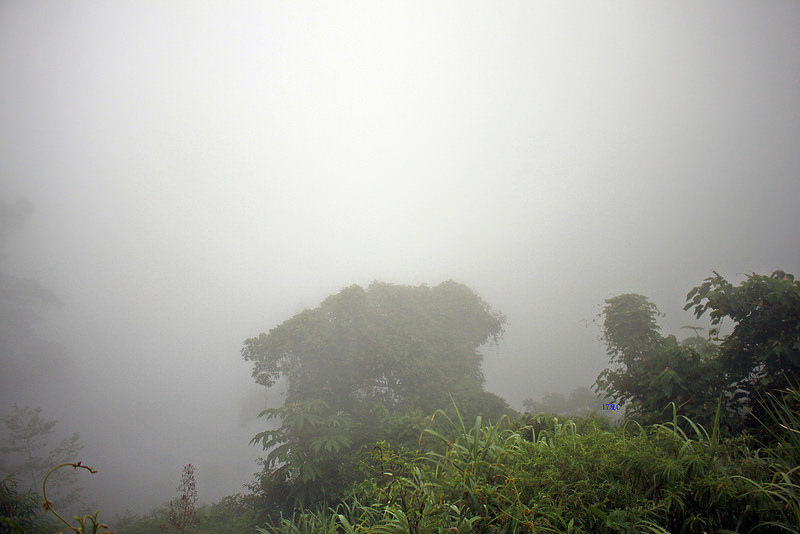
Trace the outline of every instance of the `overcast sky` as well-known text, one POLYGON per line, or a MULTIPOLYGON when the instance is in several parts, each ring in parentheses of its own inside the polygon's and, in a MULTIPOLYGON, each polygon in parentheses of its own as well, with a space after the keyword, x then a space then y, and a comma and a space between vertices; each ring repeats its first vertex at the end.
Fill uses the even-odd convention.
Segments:
POLYGON ((485 352, 486 387, 520 408, 522 399, 590 384, 607 362, 594 320, 604 299, 629 291, 648 295, 665 313, 665 330, 679 334, 692 317, 681 310, 687 292, 715 270, 737 282, 748 272, 800 271, 800 1, 785 1, 447 2, 50 2, 0 1, 0 199, 9 204, 24 196, 36 207, 24 226, 5 235, 0 272, 38 282, 60 303, 3 302, 2 404, 40 405, 65 435, 78 430, 87 444, 83 461, 101 470, 87 485, 93 501, 111 513, 128 507, 142 512, 173 497, 183 463, 195 463, 200 497, 207 502, 235 492, 252 479, 259 451, 247 442, 262 426, 253 419, 266 402, 240 355, 241 344, 349 285, 373 281, 435 285, 450 278, 466 284, 509 318, 501 346, 485 352))

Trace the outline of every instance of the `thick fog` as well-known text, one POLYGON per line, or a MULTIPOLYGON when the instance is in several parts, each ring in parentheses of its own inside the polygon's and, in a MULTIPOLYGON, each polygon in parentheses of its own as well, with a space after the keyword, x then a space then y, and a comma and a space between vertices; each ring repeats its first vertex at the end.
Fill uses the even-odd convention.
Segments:
POLYGON ((243 342, 346 287, 373 281, 432 286, 450 278, 467 285, 509 318, 503 341, 485 352, 486 387, 520 408, 523 399, 591 384, 608 362, 595 319, 605 298, 628 292, 645 294, 661 308, 667 333, 695 322, 682 308, 686 293, 715 270, 734 281, 780 268, 800 275, 800 2, 765 2, 474 2, 1 2, 0 7, 0 151, 3 299, 0 383, 3 414, 13 405, 41 406, 63 436, 78 430, 86 444, 82 460, 100 471, 85 481, 89 499, 109 515, 127 508, 142 512, 173 497, 183 464, 194 463, 201 501, 217 500, 251 481, 260 451, 247 442, 264 425, 255 418, 259 410, 282 403, 281 396, 256 386, 240 353, 243 342))

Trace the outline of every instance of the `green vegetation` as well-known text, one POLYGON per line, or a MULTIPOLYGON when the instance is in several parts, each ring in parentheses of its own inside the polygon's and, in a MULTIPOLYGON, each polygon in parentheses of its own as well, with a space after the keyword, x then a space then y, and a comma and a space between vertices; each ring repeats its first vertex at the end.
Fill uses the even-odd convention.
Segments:
POLYGON ((375 282, 365 290, 355 285, 327 298, 317 309, 304 311, 267 333, 245 341, 243 358, 254 363, 253 376, 260 385, 273 386, 280 378, 287 389, 284 406, 263 411, 262 416, 280 421, 280 426, 260 433, 252 439, 269 451, 252 491, 260 498, 265 514, 289 513, 298 506, 325 501, 335 504, 360 477, 357 468, 362 449, 377 441, 390 440, 397 446, 416 446, 425 416, 448 404, 451 395, 470 416, 480 414, 497 418, 510 410, 504 400, 483 390, 482 356, 477 349, 488 341, 497 341, 502 334, 505 320, 466 286, 449 281, 432 288, 399 286, 375 282))
POLYGON ((693 308, 698 318, 708 312, 714 327, 709 334, 719 343, 719 363, 722 373, 718 377, 729 398, 730 406, 754 412, 758 416, 764 416, 763 406, 757 399, 788 386, 800 384, 800 284, 793 276, 782 271, 776 271, 769 276, 753 274, 738 286, 733 286, 717 273, 687 295, 686 309, 693 308), (720 326, 727 317, 733 324, 733 331, 727 336, 719 337, 720 326))
MULTIPOLYGON (((245 344, 243 356, 254 363, 254 378, 268 387, 282 380, 287 389, 285 405, 261 413, 277 425, 252 439, 268 452, 249 494, 230 496, 215 504, 198 507, 192 465, 185 466, 177 499, 141 518, 128 513, 113 524, 121 534, 162 532, 361 533, 760 533, 800 533, 800 283, 779 270, 770 276, 753 275, 735 287, 717 275, 691 291, 686 299, 698 318, 708 312, 713 327, 708 339, 696 335, 680 341, 660 333, 657 307, 642 295, 626 294, 607 300, 603 312, 603 334, 611 367, 602 372, 595 383, 597 395, 582 387, 568 397, 548 393, 540 402, 526 401, 529 412, 519 417, 499 398, 484 391, 479 346, 502 335, 503 318, 466 287, 450 281, 434 288, 373 284, 366 290, 353 286, 245 344), (625 421, 613 420, 597 409, 602 403, 625 405, 625 421), (724 317, 732 321, 730 333, 722 337, 719 328, 724 317)), ((30 494, 19 494, 11 478, 0 484, 1 532, 48 532, 30 494)), ((93 532, 104 528, 95 515, 79 518, 66 532, 93 532)))
MULTIPOLYGON (((699 318, 708 310, 716 327, 725 316, 734 321, 733 333, 723 339, 715 329, 708 340, 696 335, 682 341, 659 333, 657 307, 642 295, 626 294, 608 300, 603 311, 603 331, 611 366, 597 378, 596 391, 626 408, 626 425, 612 429, 598 416, 560 422, 559 418, 530 414, 517 421, 505 418, 492 426, 479 415, 468 429, 459 413, 437 411, 416 448, 388 439, 361 449, 371 460, 349 497, 332 507, 321 500, 309 508, 295 507, 289 516, 273 518, 264 532, 699 532, 798 531, 800 503, 797 436, 800 426, 795 360, 800 347, 800 285, 780 270, 769 277, 753 275, 736 288, 717 275, 691 291, 686 299, 699 318)), ((546 396, 541 403, 527 402, 529 408, 542 409, 551 400, 573 411, 579 409, 579 392, 568 402, 561 396, 546 396)), ((323 424, 329 428, 337 426, 330 420, 323 424)))
POLYGON ((603 312, 603 334, 611 366, 599 375, 595 384, 598 391, 626 408, 626 415, 646 424, 661 422, 669 417, 670 403, 674 401, 683 413, 705 424, 711 424, 722 391, 716 345, 693 338, 679 343, 673 335, 662 336, 656 319, 659 315, 658 309, 644 295, 624 294, 607 300, 603 312))
POLYGON ((72 467, 74 471, 81 469, 88 471, 93 474, 97 472, 91 467, 82 465, 80 461, 76 463, 66 463, 55 466, 46 474, 42 483, 42 493, 43 501, 42 510, 46 513, 50 513, 54 515, 60 524, 61 529, 61 533, 87 534, 108 533, 109 526, 99 521, 99 510, 92 514, 84 514, 82 517, 77 515, 73 517, 74 524, 62 516, 56 509, 54 503, 47 497, 47 485, 48 479, 68 467, 72 467), (65 527, 61 527, 62 523, 65 527))
POLYGON ((789 408, 800 402, 800 390, 785 390, 771 405, 773 415, 786 423, 787 432, 769 446, 759 445, 744 436, 721 439, 718 427, 707 429, 677 414, 670 423, 643 427, 635 424, 609 429, 590 420, 561 421, 556 418, 541 418, 537 426, 512 424, 484 425, 479 417, 470 428, 461 419, 451 420, 439 412, 434 416, 447 419, 451 432, 426 431, 440 441, 437 448, 412 454, 398 452, 386 443, 379 443, 370 452, 368 466, 372 475, 354 490, 352 497, 337 507, 298 511, 289 519, 277 520, 258 532, 293 533, 515 532, 546 533, 796 532, 800 510, 797 434, 788 430, 800 428, 800 413, 789 408), (679 422, 686 423, 693 432, 684 433, 679 422))
POLYGON ((15 480, 11 477, 4 479, 0 485, 0 533, 47 533, 58 532, 63 533, 86 534, 109 533, 108 526, 99 520, 99 511, 92 514, 74 515, 71 522, 58 511, 56 505, 48 496, 48 484, 57 479, 59 474, 72 466, 72 471, 85 470, 93 474, 97 471, 78 462, 55 465, 44 474, 41 484, 41 499, 32 491, 18 493, 15 480))
POLYGON ((55 530, 55 525, 51 518, 41 513, 41 499, 34 491, 19 491, 16 478, 8 476, 0 482, 0 533, 25 532, 43 532, 55 530))
POLYGON ((666 418, 669 404, 674 402, 682 413, 708 426, 717 403, 722 404, 721 424, 727 432, 758 431, 765 412, 761 400, 764 396, 800 383, 800 283, 782 270, 768 276, 753 274, 738 286, 734 286, 717 274, 689 292, 685 309, 692 308, 698 319, 708 312, 713 326, 708 339, 694 336, 679 343, 674 336, 661 336, 656 319, 659 313, 655 305, 642 295, 626 294, 607 300, 603 313, 603 333, 612 366, 601 373, 596 382, 597 390, 628 407, 627 414, 644 423, 660 422, 666 418), (720 326, 726 317, 732 324, 732 333, 720 337, 720 326))

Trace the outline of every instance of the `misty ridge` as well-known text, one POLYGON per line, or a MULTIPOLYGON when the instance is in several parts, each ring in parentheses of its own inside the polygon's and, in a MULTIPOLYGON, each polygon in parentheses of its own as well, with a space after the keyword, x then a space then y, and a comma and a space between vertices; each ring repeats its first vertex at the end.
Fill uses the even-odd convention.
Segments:
POLYGON ((543 0, 495 4, 450 2, 215 2, 200 4, 44 2, 0 2, 0 481, 0 532, 226 533, 231 532, 566 532, 797 532, 800 323, 800 209, 800 4, 793 2, 586 2, 579 7, 543 0))

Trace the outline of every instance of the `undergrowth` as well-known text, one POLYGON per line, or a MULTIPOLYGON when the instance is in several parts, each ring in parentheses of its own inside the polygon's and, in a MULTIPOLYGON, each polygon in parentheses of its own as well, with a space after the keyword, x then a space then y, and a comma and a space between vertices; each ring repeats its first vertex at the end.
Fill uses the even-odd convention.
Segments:
MULTIPOLYGON (((218 527, 226 531, 286 534, 505 533, 686 533, 800 533, 800 388, 788 388, 768 397, 764 403, 768 419, 762 422, 768 438, 759 441, 746 435, 724 438, 719 433, 719 415, 710 430, 679 414, 673 405, 673 421, 645 427, 633 422, 614 428, 595 418, 563 420, 555 416, 529 416, 515 422, 505 418, 492 425, 478 417, 468 426, 456 408, 454 417, 437 410, 420 439, 427 446, 417 451, 396 448, 386 441, 374 444, 365 454, 362 464, 364 479, 339 506, 296 510, 291 517, 282 517, 259 528, 238 524, 218 527)), ((99 521, 97 513, 69 521, 58 514, 46 496, 46 477, 43 486, 44 510, 58 517, 63 532, 86 534, 107 531, 109 527, 99 521)), ((27 517, 11 518, 4 507, 0 531, 31 532, 27 517)), ((58 465, 51 471, 66 468, 93 470, 79 463, 58 465)), ((13 484, 6 478, 0 486, 4 495, 13 493, 13 484)), ((246 510, 237 500, 237 509, 246 510)))
POLYGON ((566 420, 541 415, 515 425, 506 420, 486 425, 479 417, 468 427, 457 412, 453 420, 440 410, 432 418, 447 430, 426 430, 424 434, 435 439, 436 447, 426 452, 398 451, 386 442, 377 443, 369 452, 364 466, 368 476, 341 506, 300 511, 257 530, 264 533, 528 533, 665 533, 798 532, 800 512, 800 389, 788 389, 768 400, 772 440, 763 444, 745 436, 722 439, 719 433, 719 416, 711 430, 677 414, 674 408, 672 422, 645 427, 633 423, 614 429, 582 420, 566 420))

